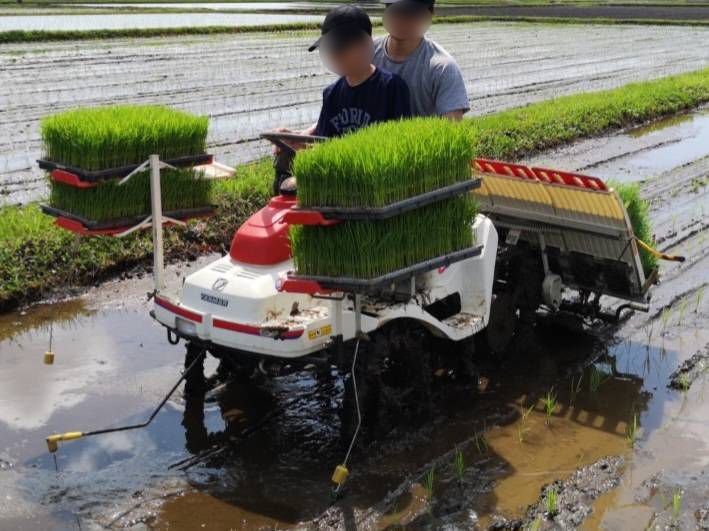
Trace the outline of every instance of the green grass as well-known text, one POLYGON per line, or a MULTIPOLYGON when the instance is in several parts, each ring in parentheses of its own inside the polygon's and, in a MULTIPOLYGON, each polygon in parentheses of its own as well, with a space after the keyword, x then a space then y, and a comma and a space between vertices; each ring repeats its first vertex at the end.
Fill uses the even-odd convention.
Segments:
MULTIPOLYGON (((477 133, 474 139, 476 155, 513 160, 585 137, 597 136, 620 128, 633 126, 699 106, 709 100, 709 68, 694 72, 648 82, 628 85, 614 90, 564 97, 482 117, 472 118, 467 122, 477 133)), ((120 240, 105 238, 82 239, 76 247, 70 247, 75 236, 53 226, 51 219, 41 214, 36 204, 21 208, 9 207, 0 209, 0 295, 0 311, 41 298, 54 290, 94 283, 138 263, 149 263, 151 250, 149 234, 145 233, 120 240)), ((272 178, 270 160, 239 169, 240 178, 218 183, 215 193, 215 201, 219 206, 217 214, 198 230, 169 229, 166 247, 168 258, 183 260, 191 254, 226 250, 235 229, 247 215, 265 204, 272 178)))
POLYGON ((295 226, 291 228, 291 242, 296 269, 299 274, 360 278, 373 278, 441 255, 472 246, 474 242, 471 226, 476 210, 474 200, 468 196, 435 204, 382 221, 371 222, 351 221, 328 227, 314 226, 295 226))
POLYGON ((610 131, 643 123, 692 108, 709 101, 709 68, 653 81, 629 84, 616 89, 572 95, 467 120, 472 130, 475 156, 513 160, 585 137, 597 136, 610 131))
MULTIPOLYGON (((67 211, 90 220, 101 221, 147 214, 151 212, 149 172, 143 172, 134 176, 123 185, 119 185, 117 180, 106 181, 93 188, 81 189, 60 183, 51 182, 49 202, 51 206, 67 211)), ((204 178, 190 170, 162 170, 161 175, 161 189, 162 207, 164 212, 206 206, 212 203, 212 192, 214 181, 204 178)))
POLYGON ((301 206, 377 207, 469 179, 471 174, 470 162, 474 153, 467 128, 462 124, 439 118, 417 118, 376 124, 340 138, 331 140, 299 152, 294 161, 293 172, 298 181, 298 201, 301 206))
POLYGON ((54 162, 87 170, 101 170, 142 163, 152 154, 158 154, 164 160, 183 156, 203 154, 206 148, 206 139, 209 121, 207 117, 200 117, 164 106, 146 105, 119 105, 71 110, 43 118, 40 124, 41 134, 46 158, 54 162))
MULTIPOLYGON (((614 188, 622 200, 628 214, 635 236, 652 247, 654 239, 649 213, 649 204, 640 197, 640 188, 638 184, 627 184, 615 182, 608 183, 614 188)), ((658 261, 657 257, 643 248, 639 248, 640 257, 644 272, 646 276, 656 267, 658 261)))
MULTIPOLYGON (((52 218, 41 213, 37 203, 21 207, 7 207, 0 209, 0 311, 9 310, 19 304, 40 299, 55 291, 88 284, 92 284, 138 265, 151 263, 152 244, 149 230, 121 238, 77 238, 74 234, 54 226, 52 218)), ((186 229, 173 227, 165 231, 165 248, 168 261, 182 261, 207 252, 227 253, 235 229, 253 212, 264 205, 268 199, 273 173, 271 161, 239 167, 236 178, 216 182, 213 190, 217 213, 205 221, 191 221, 186 229)))

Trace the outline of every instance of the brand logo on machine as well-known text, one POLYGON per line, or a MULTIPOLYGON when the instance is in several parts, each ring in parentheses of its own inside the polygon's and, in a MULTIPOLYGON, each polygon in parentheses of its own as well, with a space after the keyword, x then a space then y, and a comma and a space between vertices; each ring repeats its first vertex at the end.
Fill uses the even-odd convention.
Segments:
POLYGON ((221 292, 224 290, 228 283, 227 279, 222 277, 218 277, 215 281, 212 286, 212 290, 216 291, 221 292))
POLYGON ((224 307, 228 307, 229 302, 228 300, 205 293, 200 293, 201 300, 212 304, 219 305, 224 307))

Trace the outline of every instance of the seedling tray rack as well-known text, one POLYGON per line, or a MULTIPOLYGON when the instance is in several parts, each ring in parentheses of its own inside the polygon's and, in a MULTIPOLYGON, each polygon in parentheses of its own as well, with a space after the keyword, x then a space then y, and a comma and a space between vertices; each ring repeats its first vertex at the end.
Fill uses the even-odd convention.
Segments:
POLYGON ((281 290, 286 292, 303 293, 326 293, 335 291, 360 293, 377 292, 384 290, 397 283, 411 279, 417 275, 436 269, 443 270, 452 264, 481 254, 483 245, 476 245, 471 247, 456 251, 421 262, 412 265, 371 279, 360 279, 356 278, 301 275, 289 273, 281 285, 281 290))
MULTIPOLYGON (((64 228, 75 227, 79 223, 82 234, 104 234, 113 233, 115 234, 123 232, 131 227, 138 225, 146 218, 145 214, 102 221, 91 220, 69 212, 45 204, 39 205, 43 213, 61 220, 69 220, 75 223, 60 222, 60 226, 64 228)), ((167 211, 162 214, 166 217, 181 220, 203 217, 207 217, 213 214, 216 208, 214 205, 204 207, 167 211)))
MULTIPOLYGON (((80 188, 85 188, 96 186, 99 182, 115 178, 122 178, 130 174, 142 165, 142 163, 128 165, 120 167, 93 171, 66 165, 48 160, 40 159, 37 162, 40 168, 50 172, 52 179, 61 183, 80 188)), ((213 155, 209 154, 200 154, 173 158, 162 162, 174 167, 192 167, 204 164, 211 164, 213 161, 213 155)))
POLYGON ((478 178, 457 183, 399 201, 395 202, 383 207, 297 207, 285 214, 284 221, 297 225, 331 225, 337 221, 371 221, 384 220, 434 203, 452 198, 480 187, 482 181, 478 178))

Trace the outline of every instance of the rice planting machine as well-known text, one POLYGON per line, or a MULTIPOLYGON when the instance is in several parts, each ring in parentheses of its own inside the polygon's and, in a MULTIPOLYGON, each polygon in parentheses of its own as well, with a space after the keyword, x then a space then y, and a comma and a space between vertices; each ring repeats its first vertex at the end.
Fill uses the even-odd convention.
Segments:
MULTIPOLYGON (((657 270, 643 272, 638 249, 645 244, 636 239, 626 211, 617 193, 598 178, 562 171, 480 159, 471 161, 471 180, 379 208, 301 208, 297 202, 297 187, 288 177, 289 142, 313 142, 312 137, 276 133, 263 135, 282 148, 276 162, 278 194, 235 231, 229 254, 186 277, 178 290, 165 289, 161 263, 156 262, 153 318, 166 328, 170 343, 186 342, 187 391, 198 390, 205 384, 200 367, 206 351, 221 360, 220 370, 233 376, 276 375, 310 366, 328 373, 336 366, 346 376, 342 412, 342 435, 352 444, 361 427, 386 426, 408 416, 421 415, 420 405, 428 403, 432 369, 444 366, 462 377, 476 377, 475 350, 484 347, 500 353, 532 327, 539 312, 565 312, 585 318, 614 320, 624 307, 647 311, 650 287, 657 280, 657 270), (349 220, 384 219, 465 193, 473 193, 481 209, 471 227, 475 245, 370 279, 297 275, 291 253, 288 228, 295 224, 330 226, 349 220), (600 304, 603 296, 618 300, 616 314, 606 313, 600 304)), ((348 473, 342 464, 332 479, 340 486, 348 473)))

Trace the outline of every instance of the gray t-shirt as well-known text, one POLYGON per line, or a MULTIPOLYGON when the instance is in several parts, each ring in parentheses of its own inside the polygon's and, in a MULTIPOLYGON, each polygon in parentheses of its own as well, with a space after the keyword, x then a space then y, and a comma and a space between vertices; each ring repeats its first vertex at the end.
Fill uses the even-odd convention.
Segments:
POLYGON ((442 115, 449 112, 461 110, 465 112, 471 109, 461 71, 452 56, 442 47, 435 42, 425 37, 417 49, 401 62, 395 62, 388 55, 386 49, 387 36, 375 39, 374 65, 398 75, 404 79, 408 85, 411 97, 411 108, 413 116, 423 116, 442 115))

